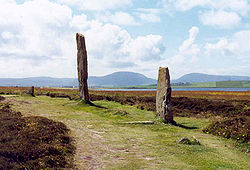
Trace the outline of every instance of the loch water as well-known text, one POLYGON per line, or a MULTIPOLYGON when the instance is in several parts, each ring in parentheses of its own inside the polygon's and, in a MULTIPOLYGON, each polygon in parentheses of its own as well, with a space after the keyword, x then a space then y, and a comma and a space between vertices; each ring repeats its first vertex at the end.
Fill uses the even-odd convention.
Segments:
MULTIPOLYGON (((172 91, 250 91, 250 88, 172 88, 172 91)), ((156 89, 108 89, 102 88, 100 89, 89 89, 92 90, 109 91, 156 91, 156 89)))

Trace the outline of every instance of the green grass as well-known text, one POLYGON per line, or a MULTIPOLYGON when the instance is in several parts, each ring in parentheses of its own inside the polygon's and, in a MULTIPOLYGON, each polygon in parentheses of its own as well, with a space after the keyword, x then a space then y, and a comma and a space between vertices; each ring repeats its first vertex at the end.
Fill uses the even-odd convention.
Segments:
POLYGON ((112 89, 156 89, 157 88, 157 84, 153 84, 151 85, 143 85, 129 86, 124 86, 112 87, 112 89))
POLYGON ((205 87, 216 87, 216 82, 201 82, 197 83, 191 83, 191 87, 195 87, 199 88, 203 87, 207 88, 205 87))
POLYGON ((242 82, 243 81, 222 81, 220 82, 216 82, 216 87, 232 87, 230 88, 239 87, 243 87, 242 82))
POLYGON ((51 98, 43 96, 33 98, 24 96, 22 97, 8 98, 9 102, 13 103, 13 107, 22 112, 23 115, 34 115, 47 117, 54 120, 63 122, 67 125, 75 139, 76 153, 74 161, 77 167, 81 169, 93 168, 94 169, 189 169, 217 169, 219 168, 226 169, 230 168, 235 169, 246 169, 250 167, 250 159, 249 155, 234 147, 232 141, 223 138, 202 133, 202 129, 210 123, 210 120, 206 119, 189 118, 175 117, 175 120, 180 124, 191 127, 196 127, 199 129, 185 129, 175 126, 167 125, 156 119, 154 113, 149 111, 139 110, 132 106, 124 106, 114 102, 100 101, 93 102, 96 105, 107 108, 100 108, 79 102, 60 98, 51 98), (201 145, 188 145, 178 144, 176 141, 183 137, 192 138, 194 136, 200 141, 201 145), (121 124, 122 122, 135 121, 137 120, 154 120, 156 123, 152 125, 145 125, 121 124), (122 114, 124 110, 128 114, 122 114))
POLYGON ((246 88, 250 88, 250 81, 243 81, 242 84, 242 86, 246 88))

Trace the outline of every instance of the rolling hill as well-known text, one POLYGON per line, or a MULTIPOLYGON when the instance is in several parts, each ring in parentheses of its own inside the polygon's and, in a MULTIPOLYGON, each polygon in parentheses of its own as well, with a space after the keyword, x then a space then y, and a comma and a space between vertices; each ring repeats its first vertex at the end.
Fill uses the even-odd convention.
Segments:
POLYGON ((131 72, 116 72, 102 77, 89 77, 88 82, 90 86, 104 86, 108 87, 121 86, 142 85, 156 84, 156 80, 152 79, 147 77, 142 74, 131 72))
POLYGON ((172 83, 177 83, 181 82, 184 83, 191 82, 189 83, 202 82, 211 82, 228 81, 250 81, 250 77, 246 76, 233 76, 215 75, 211 75, 199 73, 189 73, 191 74, 187 74, 177 79, 172 81, 172 83))
MULTIPOLYGON (((131 72, 117 72, 104 76, 89 76, 88 83, 89 87, 109 87, 130 86, 137 86, 157 84, 157 80, 144 76, 143 74, 131 72)), ((71 86, 78 87, 78 80, 75 78, 63 78, 41 77, 31 77, 29 78, 0 78, 0 86, 21 86, 52 87, 73 87, 71 86)), ((246 76, 228 76, 216 75, 212 75, 197 73, 190 73, 192 74, 187 74, 175 80, 172 80, 171 83, 187 83, 210 82, 233 81, 250 81, 250 77, 246 76)))
POLYGON ((31 86, 40 87, 44 86, 49 87, 56 87, 71 86, 75 86, 77 83, 77 79, 71 78, 61 78, 43 77, 31 77, 29 78, 0 78, 0 86, 24 86, 22 87, 31 86))
MULTIPOLYGON (((89 76, 88 81, 88 85, 93 87, 106 87, 123 86, 138 85, 142 85, 155 84, 156 80, 147 77, 142 74, 131 72, 117 72, 104 76, 96 77, 98 76, 89 76)), ((78 86, 78 80, 75 78, 63 78, 41 77, 31 77, 29 78, 0 78, 0 86, 34 86, 39 87, 44 86, 49 87, 53 87, 78 86)))

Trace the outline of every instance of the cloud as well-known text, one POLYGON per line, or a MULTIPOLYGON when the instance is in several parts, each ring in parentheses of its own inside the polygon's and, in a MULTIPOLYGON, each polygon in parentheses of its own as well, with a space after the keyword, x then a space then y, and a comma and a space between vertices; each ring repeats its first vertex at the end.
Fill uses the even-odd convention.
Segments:
POLYGON ((156 23, 161 21, 160 16, 159 18, 159 14, 163 12, 162 9, 152 8, 139 8, 136 10, 137 15, 139 16, 141 20, 151 23, 156 23))
POLYGON ((140 26, 140 22, 139 24, 132 15, 128 13, 120 11, 113 13, 112 13, 108 11, 106 12, 102 12, 95 14, 95 17, 98 21, 106 23, 111 23, 122 26, 140 26))
POLYGON ((250 30, 243 30, 245 31, 240 31, 235 33, 231 38, 221 38, 218 42, 211 44, 213 43, 207 43, 204 48, 205 48, 205 50, 206 54, 211 55, 234 56, 241 60, 245 60, 250 59, 250 51, 249 47, 250 41, 250 30))
MULTIPOLYGON (((89 59, 90 75, 101 75, 122 69, 128 70, 132 68, 138 71, 145 69, 145 63, 159 60, 165 49, 163 42, 162 37, 158 35, 146 35, 138 37, 133 37, 124 29, 119 26, 110 23, 106 24, 94 19, 89 19, 85 13, 73 14, 72 10, 68 6, 45 0, 40 0, 28 1, 21 4, 16 4, 15 1, 5 1, 1 0, 0 13, 0 60, 1 68, 0 77, 44 76, 65 77, 76 77, 76 52, 75 33, 80 32, 84 34, 86 38, 86 43, 89 59), (49 13, 44 11, 50 11, 49 13)), ((126 13, 117 12, 118 16, 126 16, 126 13)))
POLYGON ((192 27, 189 31, 189 38, 183 42, 181 46, 179 47, 179 51, 183 51, 187 50, 192 46, 199 31, 199 28, 197 27, 192 27))
POLYGON ((171 76, 175 77, 175 78, 188 73, 198 72, 202 73, 213 74, 240 75, 249 75, 250 62, 250 51, 249 47, 250 41, 250 30, 245 30, 234 33, 233 35, 227 38, 223 37, 213 43, 206 43, 205 45, 201 44, 199 47, 195 42, 199 29, 196 27, 192 27, 189 31, 189 38, 180 45, 178 53, 172 58, 167 58, 160 62, 169 67, 171 72, 172 72, 171 76), (202 57, 204 61, 200 61, 198 57, 202 57))
POLYGON ((133 38, 127 31, 116 25, 110 24, 104 24, 100 23, 91 24, 90 28, 85 31, 84 34, 86 37, 86 45, 88 50, 89 62, 89 72, 93 75, 101 75, 114 72, 115 71, 127 70, 146 74, 147 75, 152 76, 158 68, 159 62, 162 58, 162 56, 165 52, 165 48, 162 37, 158 35, 147 35, 133 38))
POLYGON ((136 60, 144 61, 157 60, 161 59, 161 55, 165 50, 165 46, 164 46, 162 37, 158 35, 148 35, 146 36, 142 36, 135 39, 131 39, 126 48, 126 50, 133 59, 136 60))
POLYGON ((217 1, 211 0, 179 0, 175 1, 170 1, 175 7, 177 11, 187 11, 192 9, 196 7, 199 7, 199 18, 201 22, 205 25, 210 26, 217 28, 231 28, 240 24, 244 17, 245 18, 249 18, 250 16, 250 2, 247 0, 215 0, 217 1))
POLYGON ((177 10, 184 11, 186 11, 196 7, 200 7, 209 9, 226 10, 233 11, 239 13, 243 16, 245 16, 249 14, 249 7, 250 5, 248 0, 215 0, 217 1, 211 0, 178 0, 173 2, 177 10))
POLYGON ((178 53, 173 57, 171 59, 171 63, 176 64, 180 64, 187 61, 192 63, 193 62, 197 61, 198 59, 197 57, 200 51, 200 49, 197 44, 194 43, 199 31, 199 28, 197 27, 192 27, 189 31, 189 38, 186 40, 180 45, 178 53))
POLYGON ((132 1, 130 0, 73 0, 75 1, 69 0, 57 0, 57 2, 71 6, 75 8, 77 8, 81 10, 98 11, 102 11, 110 9, 114 9, 121 8, 123 7, 132 5, 132 1))
POLYGON ((90 24, 88 20, 87 19, 87 15, 83 14, 79 14, 81 15, 74 15, 72 20, 70 21, 70 25, 71 27, 75 27, 79 29, 80 30, 86 29, 89 25, 90 24))
POLYGON ((118 59, 123 57, 123 53, 120 52, 124 45, 125 44, 131 39, 130 34, 126 31, 120 28, 119 26, 110 24, 103 24, 99 22, 95 22, 91 24, 90 28, 85 31, 84 33, 86 37, 87 42, 87 46, 89 55, 93 58, 100 59, 106 59, 111 60, 118 59))
POLYGON ((231 28, 237 25, 241 22, 241 18, 236 14, 238 13, 233 12, 219 11, 213 12, 215 11, 211 11, 204 13, 199 17, 202 23, 205 25, 222 28, 231 28))
POLYGON ((140 16, 139 17, 144 21, 154 23, 162 21, 161 20, 159 16, 153 13, 142 13, 138 15, 140 16))
POLYGON ((197 6, 204 6, 209 4, 210 2, 210 0, 197 0, 199 1, 195 0, 178 0, 176 1, 175 2, 175 6, 177 9, 178 10, 184 11, 189 10, 197 6))
POLYGON ((119 11, 121 12, 117 12, 114 14, 109 16, 109 17, 112 23, 113 22, 114 24, 123 25, 138 25, 140 24, 136 22, 133 16, 132 16, 128 13, 123 12, 119 11))
POLYGON ((112 61, 114 62, 110 62, 108 65, 113 68, 117 68, 121 69, 126 68, 124 69, 129 68, 136 66, 137 65, 133 62, 124 62, 120 61, 122 62, 112 61))
POLYGON ((208 5, 213 8, 220 10, 231 11, 233 11, 241 15, 242 16, 249 17, 250 7, 250 5, 248 0, 224 0, 214 1, 210 0, 210 1, 208 5))
POLYGON ((3 31, 1 35, 3 39, 8 40, 14 39, 15 35, 14 36, 11 32, 5 31, 4 32, 3 31))
POLYGON ((125 30, 118 26, 110 24, 104 24, 98 23, 100 24, 92 24, 90 29, 86 30, 84 34, 85 34, 88 41, 87 45, 89 53, 92 58, 101 59, 105 62, 111 62, 115 60, 121 62, 121 61, 126 62, 139 62, 159 59, 161 55, 165 50, 163 42, 162 37, 158 35, 148 35, 135 38, 132 38, 130 34, 125 30))
POLYGON ((74 49, 74 32, 75 28, 71 28, 70 23, 72 19, 72 10, 66 6, 54 3, 47 0, 36 0, 34 1, 28 1, 21 4, 17 4, 9 1, 1 2, 0 11, 0 54, 1 72, 0 77, 33 76, 44 75, 60 77, 72 77, 74 70, 72 56, 72 49, 74 49))
POLYGON ((157 68, 154 70, 157 70, 159 66, 165 67, 169 67, 171 76, 171 79, 175 79, 185 74, 190 73, 197 72, 201 72, 201 68, 203 67, 196 63, 199 61, 198 55, 201 53, 200 50, 199 46, 195 43, 196 39, 197 36, 199 32, 199 28, 194 26, 193 27, 189 29, 189 31, 188 38, 181 43, 179 47, 178 52, 172 57, 167 57, 163 60, 159 62, 155 63, 152 64, 154 68, 157 68))
POLYGON ((235 45, 236 44, 229 43, 227 39, 223 38, 218 41, 218 42, 213 44, 207 43, 205 46, 206 53, 210 55, 212 54, 216 54, 217 53, 221 55, 228 55, 232 54, 233 49, 234 51, 235 45))
POLYGON ((162 9, 158 8, 137 8, 136 11, 146 13, 151 13, 158 14, 163 12, 162 9))
POLYGON ((59 30, 66 29, 67 24, 71 19, 71 10, 65 6, 52 3, 46 0, 38 0, 34 1, 29 1, 21 5, 17 5, 14 3, 5 3, 1 5, 0 14, 0 31, 2 38, 9 41, 0 41, 2 51, 5 50, 5 53, 15 53, 16 55, 21 57, 26 55, 30 56, 39 54, 39 56, 50 56, 51 58, 55 55, 61 55, 62 51, 60 46, 63 45, 62 38, 64 36, 63 31, 57 31, 59 30), (49 13, 43 11, 45 11, 52 11, 49 13))
POLYGON ((218 75, 233 75, 240 76, 238 75, 245 76, 249 76, 250 65, 248 64, 243 64, 245 65, 236 66, 238 67, 227 66, 219 67, 219 68, 217 67, 211 68, 203 71, 204 73, 218 75))

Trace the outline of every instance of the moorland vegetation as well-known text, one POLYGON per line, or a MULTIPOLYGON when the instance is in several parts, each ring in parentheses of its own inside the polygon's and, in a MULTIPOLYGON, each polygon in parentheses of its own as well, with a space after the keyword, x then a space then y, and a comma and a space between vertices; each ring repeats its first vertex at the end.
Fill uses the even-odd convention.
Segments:
MULTIPOLYGON (((62 153, 69 153, 69 155, 63 155, 67 157, 74 153, 73 146, 65 144, 72 140, 69 135, 67 140, 62 140, 68 133, 66 126, 73 131, 71 133, 75 140, 76 153, 73 163, 80 167, 92 168, 115 167, 119 169, 133 167, 142 168, 146 166, 150 167, 163 168, 165 164, 169 164, 169 168, 183 168, 187 167, 192 168, 245 168, 249 166, 249 134, 250 124, 249 120, 250 110, 250 92, 192 91, 174 91, 172 99, 175 119, 179 126, 164 125, 160 120, 155 118, 155 92, 151 91, 90 91, 90 98, 94 104, 93 106, 78 102, 78 91, 74 89, 44 88, 36 88, 35 93, 36 97, 32 97, 26 94, 29 88, 11 87, 0 87, 0 94, 6 97, 4 108, 7 102, 15 114, 20 110, 24 116, 19 115, 18 121, 25 120, 26 123, 19 122, 20 127, 27 127, 23 134, 30 132, 34 133, 27 124, 35 124, 39 125, 39 120, 50 122, 49 129, 59 124, 55 122, 62 122, 58 128, 64 129, 63 134, 58 134, 55 140, 61 142, 63 146, 67 146, 62 153), (185 136, 189 137, 196 136, 200 141, 202 146, 183 146, 175 142, 185 136), (130 125, 122 124, 122 122, 139 121, 142 120, 152 120, 156 123, 152 125, 130 125), (233 154, 238 155, 233 160, 227 156, 233 154), (194 155, 194 158, 190 159, 190 154, 194 155), (114 165, 111 160, 115 161, 118 164, 114 165), (35 118, 31 116, 39 116, 42 118, 35 118), (168 161, 175 161, 173 164, 168 161), (172 154, 172 158, 168 157, 172 154)), ((60 158, 65 164, 61 166, 74 166, 64 160, 61 154, 60 158)), ((28 160, 28 156, 15 158, 20 162, 20 159, 28 160)), ((39 150, 37 147, 30 151, 39 150)), ((49 168, 54 166, 47 163, 49 168)), ((55 163, 54 167, 58 167, 59 165, 55 163)), ((26 153, 20 150, 18 153, 26 153)), ((59 142, 54 145, 60 146, 59 142)), ((48 132, 38 132, 42 134, 48 132)), ((17 157, 15 152, 13 157, 17 157)), ((47 125, 41 124, 42 127, 47 125)), ((48 159, 44 159, 45 163, 48 159)), ((48 139, 52 141, 55 139, 48 139)))

